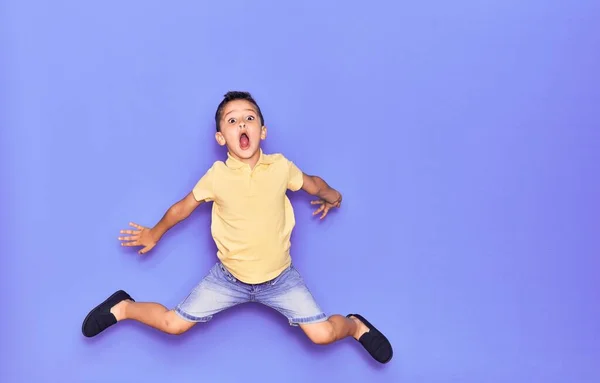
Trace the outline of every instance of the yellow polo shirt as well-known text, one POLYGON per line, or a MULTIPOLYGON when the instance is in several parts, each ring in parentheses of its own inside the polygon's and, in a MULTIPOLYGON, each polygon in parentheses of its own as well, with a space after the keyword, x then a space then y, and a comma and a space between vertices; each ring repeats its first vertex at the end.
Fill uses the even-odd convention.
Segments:
POLYGON ((197 201, 213 201, 211 232, 217 247, 217 256, 224 265, 237 279, 250 284, 261 283, 275 278, 291 264, 290 239, 295 222, 293 208, 286 194, 287 190, 297 191, 303 186, 303 173, 296 165, 281 154, 264 154, 261 149, 259 161, 253 169, 229 155, 226 161, 216 161, 195 185, 192 192, 197 201))

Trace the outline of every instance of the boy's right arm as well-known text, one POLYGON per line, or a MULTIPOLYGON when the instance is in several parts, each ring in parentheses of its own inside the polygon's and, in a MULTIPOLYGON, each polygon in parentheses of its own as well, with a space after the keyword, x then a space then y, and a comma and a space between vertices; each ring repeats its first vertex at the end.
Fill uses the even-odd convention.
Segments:
POLYGON ((128 234, 131 236, 125 237, 119 237, 119 240, 127 242, 122 242, 122 246, 144 246, 138 253, 143 254, 151 250, 162 237, 165 233, 177 224, 185 219, 200 205, 205 201, 197 201, 191 191, 190 193, 169 208, 158 223, 152 228, 147 228, 134 223, 129 224, 138 230, 121 230, 121 234, 128 234))
POLYGON ((170 229, 178 223, 189 217, 190 215, 203 201, 196 201, 192 192, 190 192, 181 200, 170 207, 159 222, 151 229, 151 233, 156 242, 170 229))

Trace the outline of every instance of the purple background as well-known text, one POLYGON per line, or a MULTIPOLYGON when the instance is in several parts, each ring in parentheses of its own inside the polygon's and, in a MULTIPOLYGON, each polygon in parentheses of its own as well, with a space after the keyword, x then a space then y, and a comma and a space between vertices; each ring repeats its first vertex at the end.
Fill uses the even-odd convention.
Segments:
POLYGON ((343 3, 252 1, 203 2, 105 1, 2 1, 0 95, 2 204, 1 281, 2 298, 0 371, 4 382, 309 382, 598 382, 600 378, 600 335, 598 227, 600 124, 600 4, 596 1, 448 1, 343 3), (278 313, 253 305, 235 308, 177 338, 127 322, 90 341, 80 334, 81 321, 91 307, 120 287, 139 300, 157 301, 171 307, 181 301, 216 260, 209 229, 210 208, 207 204, 167 235, 159 246, 144 258, 120 247, 116 236, 130 220, 152 226, 172 203, 184 196, 213 161, 226 155, 214 140, 213 113, 223 94, 229 89, 249 89, 262 105, 270 133, 264 150, 284 153, 308 173, 318 174, 344 194, 344 207, 318 223, 304 193, 291 195, 298 219, 293 239, 293 258, 322 307, 330 313, 361 312, 387 333, 396 350, 393 363, 380 367, 351 339, 326 347, 314 346, 278 313))

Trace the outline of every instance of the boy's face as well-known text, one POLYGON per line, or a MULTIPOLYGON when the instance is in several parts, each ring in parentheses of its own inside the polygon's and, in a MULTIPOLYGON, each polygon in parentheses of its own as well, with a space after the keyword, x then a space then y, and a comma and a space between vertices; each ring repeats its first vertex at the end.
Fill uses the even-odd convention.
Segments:
POLYGON ((253 104, 245 100, 234 100, 226 104, 223 110, 220 122, 220 132, 216 132, 216 139, 220 146, 226 145, 230 153, 239 159, 248 159, 255 155, 260 148, 260 141, 266 139, 266 127, 261 126, 260 118, 256 109, 253 104))

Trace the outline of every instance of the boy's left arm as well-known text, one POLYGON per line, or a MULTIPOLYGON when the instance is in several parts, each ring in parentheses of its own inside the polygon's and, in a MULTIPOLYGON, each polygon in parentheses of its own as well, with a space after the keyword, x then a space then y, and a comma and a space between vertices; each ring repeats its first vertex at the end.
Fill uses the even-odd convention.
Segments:
POLYGON ((334 207, 338 208, 341 206, 342 196, 338 191, 332 188, 321 178, 317 176, 309 175, 303 173, 303 180, 302 189, 309 194, 318 197, 320 200, 311 201, 311 204, 318 204, 322 205, 312 214, 315 215, 322 213, 320 219, 323 219, 327 214, 330 209, 334 207))

